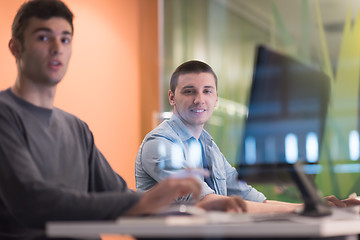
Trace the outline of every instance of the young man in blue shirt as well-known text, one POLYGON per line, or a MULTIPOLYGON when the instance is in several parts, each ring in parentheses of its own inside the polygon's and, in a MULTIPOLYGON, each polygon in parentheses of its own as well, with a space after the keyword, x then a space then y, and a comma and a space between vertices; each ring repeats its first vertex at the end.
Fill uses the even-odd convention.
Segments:
MULTIPOLYGON (((168 95, 170 104, 173 108, 173 114, 170 120, 164 121, 147 135, 140 146, 136 160, 135 172, 137 189, 145 191, 150 189, 158 182, 170 176, 176 176, 184 172, 184 169, 208 169, 210 176, 199 176, 202 185, 200 198, 204 200, 209 199, 225 198, 236 199, 240 197, 246 200, 248 212, 291 212, 302 205, 298 204, 267 200, 263 194, 244 182, 237 179, 237 171, 227 161, 208 132, 204 128, 205 123, 209 120, 218 101, 217 90, 217 76, 209 65, 200 61, 188 61, 179 66, 172 75, 168 95)), ((359 204, 354 199, 341 201, 333 197, 328 197, 329 203, 334 205, 359 204)), ((179 200, 186 201, 192 201, 191 195, 179 200)))

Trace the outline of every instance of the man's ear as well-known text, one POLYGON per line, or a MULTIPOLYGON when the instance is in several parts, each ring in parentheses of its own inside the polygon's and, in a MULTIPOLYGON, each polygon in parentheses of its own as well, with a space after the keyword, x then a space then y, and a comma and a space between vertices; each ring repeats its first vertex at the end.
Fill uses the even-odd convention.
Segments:
POLYGON ((174 94, 170 89, 168 92, 168 97, 170 105, 173 106, 175 105, 174 94))
POLYGON ((17 59, 19 59, 21 55, 20 52, 21 54, 21 45, 19 41, 19 40, 12 38, 11 40, 10 38, 9 44, 9 48, 13 56, 17 59))

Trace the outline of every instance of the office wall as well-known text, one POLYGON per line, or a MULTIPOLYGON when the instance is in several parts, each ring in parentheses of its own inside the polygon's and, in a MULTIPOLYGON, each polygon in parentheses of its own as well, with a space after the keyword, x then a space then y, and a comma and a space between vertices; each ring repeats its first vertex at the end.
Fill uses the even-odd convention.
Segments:
MULTIPOLYGON (((136 154, 141 140, 140 133, 140 84, 139 71, 140 67, 139 22, 139 1, 117 0, 65 0, 75 15, 75 34, 73 44, 73 54, 67 74, 58 87, 55 105, 76 115, 83 120, 87 122, 95 137, 95 142, 115 170, 125 178, 131 188, 135 188, 134 165, 136 154)), ((10 29, 13 18, 18 8, 25 1, 21 0, 0 0, 0 89, 8 88, 14 82, 16 75, 15 61, 7 47, 11 33, 10 29)))

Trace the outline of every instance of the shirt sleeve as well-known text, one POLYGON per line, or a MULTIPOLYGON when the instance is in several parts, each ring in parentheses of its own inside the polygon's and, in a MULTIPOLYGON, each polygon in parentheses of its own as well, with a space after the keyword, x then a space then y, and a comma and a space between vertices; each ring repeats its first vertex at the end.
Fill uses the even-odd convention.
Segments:
MULTIPOLYGON (((95 146, 92 149, 92 159, 89 160, 93 177, 90 191, 78 191, 46 181, 41 174, 36 163, 32 158, 27 146, 27 144, 32 144, 26 138, 21 119, 11 109, 0 105, 0 160, 1 164, 0 171, 0 212, 5 212, 9 213, 22 224, 28 226, 33 227, 44 228, 46 221, 73 220, 97 220, 114 219, 123 214, 140 199, 140 195, 128 189, 121 178, 118 177, 111 169, 109 165, 95 146), (116 182, 108 184, 113 181, 116 182)), ((64 177, 66 177, 66 173, 63 173, 64 177)))
MULTIPOLYGON (((153 182, 158 182, 166 178, 171 177, 178 177, 179 171, 186 169, 188 165, 186 159, 186 155, 183 148, 182 144, 180 143, 173 142, 168 139, 161 137, 152 137, 143 144, 140 154, 139 159, 141 163, 142 168, 147 175, 137 176, 137 181, 149 182, 149 186, 144 187, 148 189, 153 182), (152 179, 145 179, 150 178, 152 179)), ((204 178, 201 176, 197 176, 202 187, 202 191, 200 197, 200 199, 209 194, 215 193, 204 181, 204 178)), ((190 201, 192 200, 191 196, 187 196, 189 197, 179 199, 179 201, 190 201)), ((141 185, 145 185, 142 182, 141 185)))

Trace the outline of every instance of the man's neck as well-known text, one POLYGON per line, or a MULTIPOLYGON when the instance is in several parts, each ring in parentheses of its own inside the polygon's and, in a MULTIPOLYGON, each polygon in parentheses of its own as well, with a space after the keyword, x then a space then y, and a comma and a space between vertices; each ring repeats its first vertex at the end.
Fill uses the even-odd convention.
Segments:
POLYGON ((183 123, 187 128, 188 130, 193 136, 195 138, 198 140, 199 139, 203 129, 204 125, 192 125, 188 123, 175 111, 174 112, 174 113, 183 123))
POLYGON ((194 137, 194 138, 198 140, 200 137, 201 133, 203 129, 202 127, 200 128, 201 127, 188 126, 186 125, 188 128, 190 132, 194 137))
POLYGON ((41 86, 41 87, 31 84, 20 83, 20 81, 16 81, 16 82, 12 87, 11 89, 13 93, 17 96, 34 105, 40 107, 51 109, 53 108, 54 99, 56 90, 56 86, 49 87, 47 86, 41 86))

